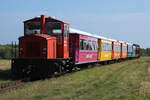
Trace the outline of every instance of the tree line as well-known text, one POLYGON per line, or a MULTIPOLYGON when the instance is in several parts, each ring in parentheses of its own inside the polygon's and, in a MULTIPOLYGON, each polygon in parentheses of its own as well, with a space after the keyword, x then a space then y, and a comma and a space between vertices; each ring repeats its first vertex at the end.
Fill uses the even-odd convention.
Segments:
MULTIPOLYGON (((14 59, 15 55, 15 52, 16 52, 16 57, 17 55, 18 57, 18 45, 16 45, 16 51, 15 50, 15 48, 13 45, 13 49, 11 44, 7 44, 5 45, 0 45, 0 59, 11 59, 13 57, 14 59)), ((150 48, 146 48, 145 50, 145 48, 141 48, 140 52, 141 54, 141 56, 150 56, 150 48)))

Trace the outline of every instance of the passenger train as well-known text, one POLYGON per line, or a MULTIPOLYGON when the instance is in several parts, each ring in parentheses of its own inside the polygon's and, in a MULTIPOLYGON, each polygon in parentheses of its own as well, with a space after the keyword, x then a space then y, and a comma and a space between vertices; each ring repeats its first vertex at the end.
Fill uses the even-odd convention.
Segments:
POLYGON ((47 17, 44 15, 39 16, 41 17, 35 17, 35 18, 24 21, 24 36, 19 37, 19 57, 17 58, 13 58, 12 61, 11 70, 12 74, 16 77, 28 77, 26 76, 35 77, 44 77, 49 75, 53 75, 56 71, 58 73, 70 71, 71 72, 73 68, 79 65, 97 63, 108 64, 106 63, 114 62, 126 59, 136 58, 140 57, 140 46, 137 44, 133 44, 117 40, 111 39, 90 33, 82 31, 75 29, 69 28, 69 24, 60 20, 51 17, 47 17))

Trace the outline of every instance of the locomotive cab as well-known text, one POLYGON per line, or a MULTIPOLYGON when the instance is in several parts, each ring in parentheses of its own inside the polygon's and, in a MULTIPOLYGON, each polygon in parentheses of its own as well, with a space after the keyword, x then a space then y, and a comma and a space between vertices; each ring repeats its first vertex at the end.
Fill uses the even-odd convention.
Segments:
POLYGON ((69 48, 68 44, 69 40, 69 34, 68 36, 69 30, 69 24, 66 23, 56 19, 49 17, 46 18, 45 15, 41 15, 41 17, 37 17, 26 21, 24 23, 24 36, 19 38, 20 48, 19 47, 20 53, 20 58, 45 58, 49 59, 56 58, 69 58, 69 48), (40 56, 37 57, 37 55, 33 56, 34 51, 38 51, 40 53, 36 53, 40 56), (39 48, 35 47, 35 45, 41 45, 39 48), (40 38, 44 38, 40 40, 38 41, 40 42, 35 42, 40 38), (45 52, 45 55, 43 56, 42 52, 45 52), (31 45, 29 46, 27 48, 27 45, 31 45), (48 41, 52 40, 51 41, 51 42, 48 41), (32 57, 29 56, 32 55, 32 57), (55 56, 50 56, 53 55, 55 56), (36 38, 37 37, 39 38, 36 38), (24 48, 26 49, 23 49, 24 48), (45 51, 42 51, 43 50, 45 51), (51 52, 52 51, 54 52, 51 52))

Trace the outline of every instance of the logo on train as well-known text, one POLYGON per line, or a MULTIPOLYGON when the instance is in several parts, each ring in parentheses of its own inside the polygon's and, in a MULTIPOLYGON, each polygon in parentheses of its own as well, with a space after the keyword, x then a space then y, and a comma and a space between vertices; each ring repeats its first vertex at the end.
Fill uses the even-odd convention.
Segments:
POLYGON ((94 56, 90 54, 88 54, 87 53, 86 58, 92 58, 94 56))

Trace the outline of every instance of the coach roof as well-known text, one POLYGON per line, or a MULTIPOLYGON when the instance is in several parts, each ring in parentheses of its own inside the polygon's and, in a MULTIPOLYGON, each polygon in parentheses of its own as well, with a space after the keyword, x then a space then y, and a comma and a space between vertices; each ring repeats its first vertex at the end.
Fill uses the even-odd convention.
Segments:
POLYGON ((118 40, 111 39, 101 36, 94 34, 86 32, 79 30, 71 28, 69 30, 70 33, 74 33, 78 34, 85 35, 98 38, 112 41, 116 41, 118 40))

